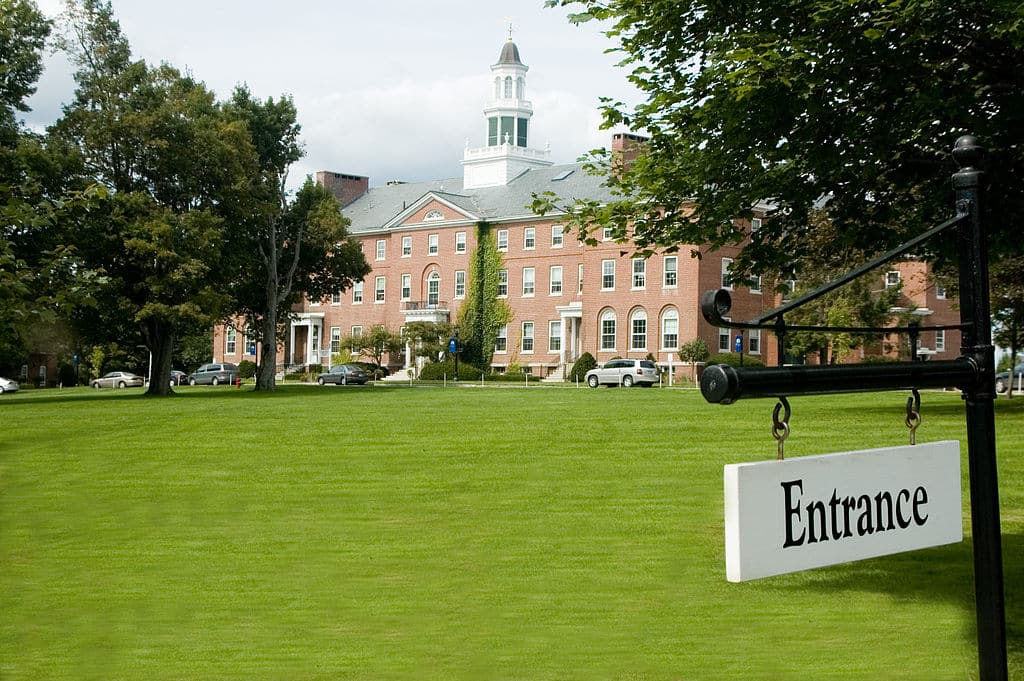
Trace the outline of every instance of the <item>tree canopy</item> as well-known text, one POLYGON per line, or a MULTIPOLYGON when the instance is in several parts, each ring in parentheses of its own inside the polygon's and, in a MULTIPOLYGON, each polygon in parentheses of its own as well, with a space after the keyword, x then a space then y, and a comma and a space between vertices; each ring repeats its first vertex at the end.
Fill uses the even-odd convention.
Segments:
MULTIPOLYGON (((540 199, 537 208, 567 207, 577 227, 611 226, 620 237, 632 236, 641 249, 677 248, 680 244, 722 245, 743 240, 733 220, 749 216, 760 202, 770 217, 736 261, 741 271, 783 269, 804 256, 810 215, 824 203, 843 243, 877 253, 954 214, 949 177, 957 169, 949 153, 957 136, 975 133, 988 149, 989 191, 987 207, 995 214, 993 248, 1020 253, 1019 218, 1024 200, 1024 152, 1020 138, 1024 115, 1024 4, 1008 0, 791 0, 719 3, 683 0, 548 0, 547 5, 576 6, 572 21, 602 20, 644 101, 632 107, 606 99, 603 110, 606 126, 626 125, 651 137, 633 164, 612 173, 617 161, 608 150, 596 150, 589 159, 621 196, 607 205, 540 199)), ((947 240, 928 246, 939 251, 953 246, 947 240)))

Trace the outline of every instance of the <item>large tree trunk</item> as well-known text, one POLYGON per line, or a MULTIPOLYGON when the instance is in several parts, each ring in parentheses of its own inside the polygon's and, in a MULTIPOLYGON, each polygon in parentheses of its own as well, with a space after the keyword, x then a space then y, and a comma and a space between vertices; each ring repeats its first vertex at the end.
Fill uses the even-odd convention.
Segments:
POLYGON ((152 358, 149 387, 146 392, 147 395, 169 396, 174 394, 170 385, 170 375, 172 359, 174 338, 174 328, 172 323, 166 320, 151 318, 143 322, 143 335, 152 358))
POLYGON ((263 347, 256 379, 256 391, 276 391, 277 339, 277 318, 276 311, 272 306, 264 316, 262 322, 262 339, 263 347))

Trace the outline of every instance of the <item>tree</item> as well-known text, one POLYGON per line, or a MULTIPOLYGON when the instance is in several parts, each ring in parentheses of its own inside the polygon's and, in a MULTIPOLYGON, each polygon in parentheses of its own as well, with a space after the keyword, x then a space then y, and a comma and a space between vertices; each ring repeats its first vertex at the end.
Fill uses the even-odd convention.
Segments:
MULTIPOLYGON (((1015 366, 1017 356, 1024 346, 1024 262, 1019 258, 1002 260, 991 269, 992 291, 991 305, 994 323, 994 341, 1001 346, 1010 349, 1010 371, 1015 366)), ((1012 398, 1014 383, 1011 379, 1007 395, 1012 398)))
POLYGON ((17 126, 15 111, 28 111, 25 101, 36 91, 36 83, 42 72, 42 51, 50 32, 51 22, 45 19, 32 0, 0 0, 0 65, 0 120, 0 128, 5 137, 17 126))
MULTIPOLYGON (((756 202, 766 203, 769 217, 736 261, 740 272, 783 269, 805 257, 811 214, 824 198, 842 244, 877 252, 953 215, 949 175, 956 169, 948 152, 958 135, 976 133, 988 148, 991 186, 985 204, 998 219, 992 221, 994 250, 1017 254, 1024 193, 1024 157, 1019 142, 1024 113, 1024 4, 999 0, 922 0, 918 2, 862 2, 854 0, 780 0, 776 2, 712 3, 687 0, 548 0, 547 5, 577 6, 571 21, 604 20, 612 23, 608 32, 644 101, 633 107, 605 99, 605 125, 625 125, 651 136, 630 166, 603 149, 592 153, 589 166, 606 175, 619 200, 607 203, 561 201, 549 195, 537 197, 536 210, 567 209, 576 228, 610 227, 619 238, 632 237, 641 249, 677 248, 681 244, 724 245, 743 241, 734 219, 750 217, 756 202)), ((952 256, 954 238, 931 242, 926 247, 952 256)))
POLYGON ((680 362, 690 363, 692 366, 692 378, 695 383, 697 379, 697 363, 706 362, 710 356, 710 352, 704 339, 698 337, 687 343, 682 344, 679 349, 680 362))
POLYGON ((405 341, 409 343, 415 357, 422 357, 432 362, 438 361, 448 350, 448 339, 454 336, 454 326, 446 322, 410 322, 404 328, 405 341))
POLYGON ((296 110, 290 98, 257 102, 245 86, 238 86, 228 108, 229 115, 245 125, 257 153, 259 169, 249 180, 247 191, 252 200, 236 214, 226 264, 235 277, 232 289, 234 313, 245 317, 252 326, 259 329, 263 343, 263 353, 257 375, 256 390, 273 391, 276 387, 277 341, 290 309, 304 294, 314 300, 344 290, 371 271, 359 244, 348 239, 348 220, 341 215, 340 206, 328 190, 315 184, 308 178, 293 200, 289 203, 286 185, 289 167, 302 156, 296 110))
MULTIPOLYGON (((141 61, 132 61, 129 47, 107 1, 85 0, 69 2, 68 35, 64 43, 77 67, 75 98, 50 133, 80 160, 82 183, 99 182, 110 190, 109 200, 86 220, 71 226, 65 236, 88 265, 104 272, 109 281, 99 297, 108 314, 132 320, 152 356, 153 376, 169 375, 176 331, 183 326, 218 318, 226 302, 220 257, 225 235, 225 218, 244 194, 239 191, 240 180, 254 173, 255 156, 245 127, 225 116, 211 91, 167 64, 151 68, 141 61)), ((151 380, 147 393, 165 395, 172 391, 166 380, 151 380)))
POLYGON ((342 339, 341 348, 350 350, 353 355, 366 357, 379 367, 383 366, 384 355, 401 351, 404 346, 404 339, 398 334, 391 331, 384 326, 373 326, 368 333, 350 336, 342 339))

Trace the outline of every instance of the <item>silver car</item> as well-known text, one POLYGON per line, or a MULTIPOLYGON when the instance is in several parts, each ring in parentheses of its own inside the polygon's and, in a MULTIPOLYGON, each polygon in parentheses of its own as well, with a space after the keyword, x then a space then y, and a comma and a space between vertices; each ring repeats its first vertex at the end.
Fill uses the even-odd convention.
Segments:
POLYGON ((18 382, 7 378, 0 377, 0 394, 7 392, 16 392, 20 386, 18 382))
POLYGON ((104 388, 116 388, 139 387, 144 385, 144 378, 129 372, 116 371, 109 372, 101 377, 93 380, 90 385, 95 389, 104 388))
POLYGON ((654 362, 644 359, 612 359, 599 368, 592 369, 585 374, 585 379, 590 387, 596 388, 600 385, 620 385, 627 388, 636 385, 648 387, 658 383, 659 378, 657 366, 654 362))

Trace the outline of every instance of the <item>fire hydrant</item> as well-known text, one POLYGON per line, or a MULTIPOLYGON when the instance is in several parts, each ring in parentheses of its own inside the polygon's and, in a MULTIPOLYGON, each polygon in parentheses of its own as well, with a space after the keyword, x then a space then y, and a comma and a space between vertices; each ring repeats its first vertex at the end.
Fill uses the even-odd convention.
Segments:
POLYGON ((236 376, 236 388, 240 390, 241 386, 242 381, 240 376, 236 376))

